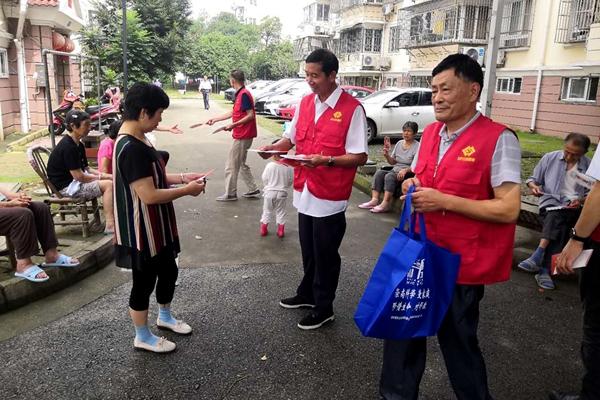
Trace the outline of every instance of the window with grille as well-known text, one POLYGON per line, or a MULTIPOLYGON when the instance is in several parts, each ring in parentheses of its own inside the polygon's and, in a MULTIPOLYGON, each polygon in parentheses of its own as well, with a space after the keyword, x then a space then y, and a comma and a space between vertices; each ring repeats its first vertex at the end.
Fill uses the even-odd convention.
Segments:
POLYGON ((560 43, 567 43, 582 42, 586 41, 590 30, 590 26, 594 20, 594 14, 595 10, 598 5, 598 0, 561 0, 559 7, 559 12, 557 24, 557 29, 555 38, 555 42, 560 43))
POLYGON ((598 86, 598 77, 564 77, 562 81, 561 95, 560 100, 573 101, 596 101, 596 98, 598 86))
POLYGON ((533 0, 511 0, 505 3, 501 28, 500 48, 526 47, 530 45, 531 32, 532 28, 533 8, 533 0))
POLYGON ((0 49, 0 78, 9 78, 8 62, 8 58, 7 49, 1 48, 0 49))
POLYGON ((381 46, 382 30, 368 29, 364 29, 364 52, 381 52, 381 46))
POLYGON ((317 4, 317 21, 329 21, 329 14, 330 6, 327 4, 317 4))
POLYGON ((522 78, 498 78, 496 86, 496 92, 503 93, 510 93, 519 94, 521 91, 522 82, 522 78))

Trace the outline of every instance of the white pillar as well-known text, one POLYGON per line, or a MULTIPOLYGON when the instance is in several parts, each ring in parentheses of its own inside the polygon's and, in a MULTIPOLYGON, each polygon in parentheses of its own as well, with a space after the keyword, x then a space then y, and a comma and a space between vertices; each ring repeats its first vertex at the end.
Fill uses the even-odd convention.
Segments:
POLYGON ((491 115, 492 99, 495 87, 496 75, 496 68, 502 19, 504 0, 493 0, 492 7, 492 12, 490 26, 490 34, 485 59, 485 65, 484 86, 480 98, 483 114, 489 117, 491 115))

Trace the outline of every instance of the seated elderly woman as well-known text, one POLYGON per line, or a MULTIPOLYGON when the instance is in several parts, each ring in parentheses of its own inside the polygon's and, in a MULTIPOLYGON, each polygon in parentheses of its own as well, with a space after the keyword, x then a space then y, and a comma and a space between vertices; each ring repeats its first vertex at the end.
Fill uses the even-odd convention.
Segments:
POLYGON ((67 115, 65 123, 68 133, 55 147, 49 157, 47 168, 47 174, 50 181, 62 195, 70 197, 88 200, 102 196, 103 206, 106 222, 105 233, 114 233, 114 226, 112 180, 112 175, 90 168, 81 139, 89 133, 91 125, 90 116, 86 112, 78 110, 71 110, 67 115))
POLYGON ((416 122, 408 121, 403 126, 403 139, 396 144, 391 154, 389 152, 391 145, 388 137, 384 137, 384 142, 383 153, 389 164, 393 166, 391 169, 380 169, 375 174, 372 185, 372 200, 361 204, 357 207, 364 209, 370 209, 372 213, 383 213, 391 211, 391 202, 396 189, 405 179, 415 176, 411 169, 411 164, 418 150, 419 142, 414 139, 418 131, 418 126, 416 122), (382 191, 384 191, 383 201, 379 205, 379 198, 382 191))
POLYGON ((58 253, 57 248, 58 243, 55 234, 53 221, 48 206, 41 202, 33 202, 29 196, 6 191, 0 188, 0 235, 9 237, 15 246, 17 263, 15 276, 23 278, 33 282, 43 282, 49 279, 46 273, 37 265, 33 264, 31 257, 38 253, 39 249, 37 244, 39 239, 46 262, 42 266, 74 267, 79 265, 79 260, 58 253))

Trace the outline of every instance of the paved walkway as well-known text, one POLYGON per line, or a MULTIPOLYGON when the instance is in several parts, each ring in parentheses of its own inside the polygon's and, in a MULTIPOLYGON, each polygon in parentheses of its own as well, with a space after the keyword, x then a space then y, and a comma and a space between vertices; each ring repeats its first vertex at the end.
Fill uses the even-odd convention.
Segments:
MULTIPOLYGON (((199 128, 180 136, 158 133, 159 147, 171 152, 170 171, 216 169, 204 195, 175 202, 183 250, 180 259, 181 277, 173 307, 177 315, 195 327, 194 335, 182 338, 166 333, 179 344, 176 353, 164 356, 132 351, 133 331, 127 313, 127 300, 130 288, 129 273, 110 266, 73 287, 24 308, 0 316, 0 332, 5 340, 0 343, 0 399, 130 398, 217 399, 376 399, 381 357, 381 341, 361 337, 351 318, 377 255, 396 221, 394 215, 373 215, 355 207, 368 196, 354 190, 347 215, 348 229, 342 248, 343 267, 336 305, 336 322, 316 332, 304 332, 295 327, 303 312, 279 308, 278 300, 293 293, 302 273, 295 215, 290 203, 290 218, 283 241, 272 234, 262 239, 257 233, 262 201, 241 199, 233 204, 213 201, 223 190, 223 167, 230 142, 228 134, 210 135, 210 128, 199 128)), ((480 343, 487 360, 490 385, 496 399, 544 399, 546 391, 553 388, 576 389, 581 371, 578 354, 581 318, 576 286, 573 281, 559 281, 559 291, 539 293, 531 276, 515 271, 510 282, 489 287, 481 307, 480 343)), ((433 338, 422 388, 422 399, 453 399, 441 357, 433 338)), ((183 128, 220 112, 215 104, 207 114, 198 101, 176 100, 164 114, 166 124, 178 122, 183 128)), ((257 179, 266 162, 251 154, 248 160, 257 179)), ((271 134, 262 131, 254 146, 272 141, 271 134)), ((518 245, 531 242, 532 236, 519 230, 518 245)))

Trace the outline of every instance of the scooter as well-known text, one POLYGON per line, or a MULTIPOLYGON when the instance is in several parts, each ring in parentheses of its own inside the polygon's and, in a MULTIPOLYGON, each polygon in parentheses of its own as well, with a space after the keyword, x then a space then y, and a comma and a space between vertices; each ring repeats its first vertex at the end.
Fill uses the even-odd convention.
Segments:
POLYGON ((75 94, 73 91, 65 90, 62 101, 58 107, 53 111, 53 126, 55 135, 61 135, 66 128, 65 121, 67 113, 72 109, 78 109, 83 110, 90 115, 92 130, 99 130, 99 124, 102 128, 102 131, 106 134, 111 123, 121 118, 121 111, 120 106, 121 101, 120 90, 117 88, 108 88, 102 98, 109 102, 108 104, 103 104, 85 107, 83 103, 83 96, 75 94))

